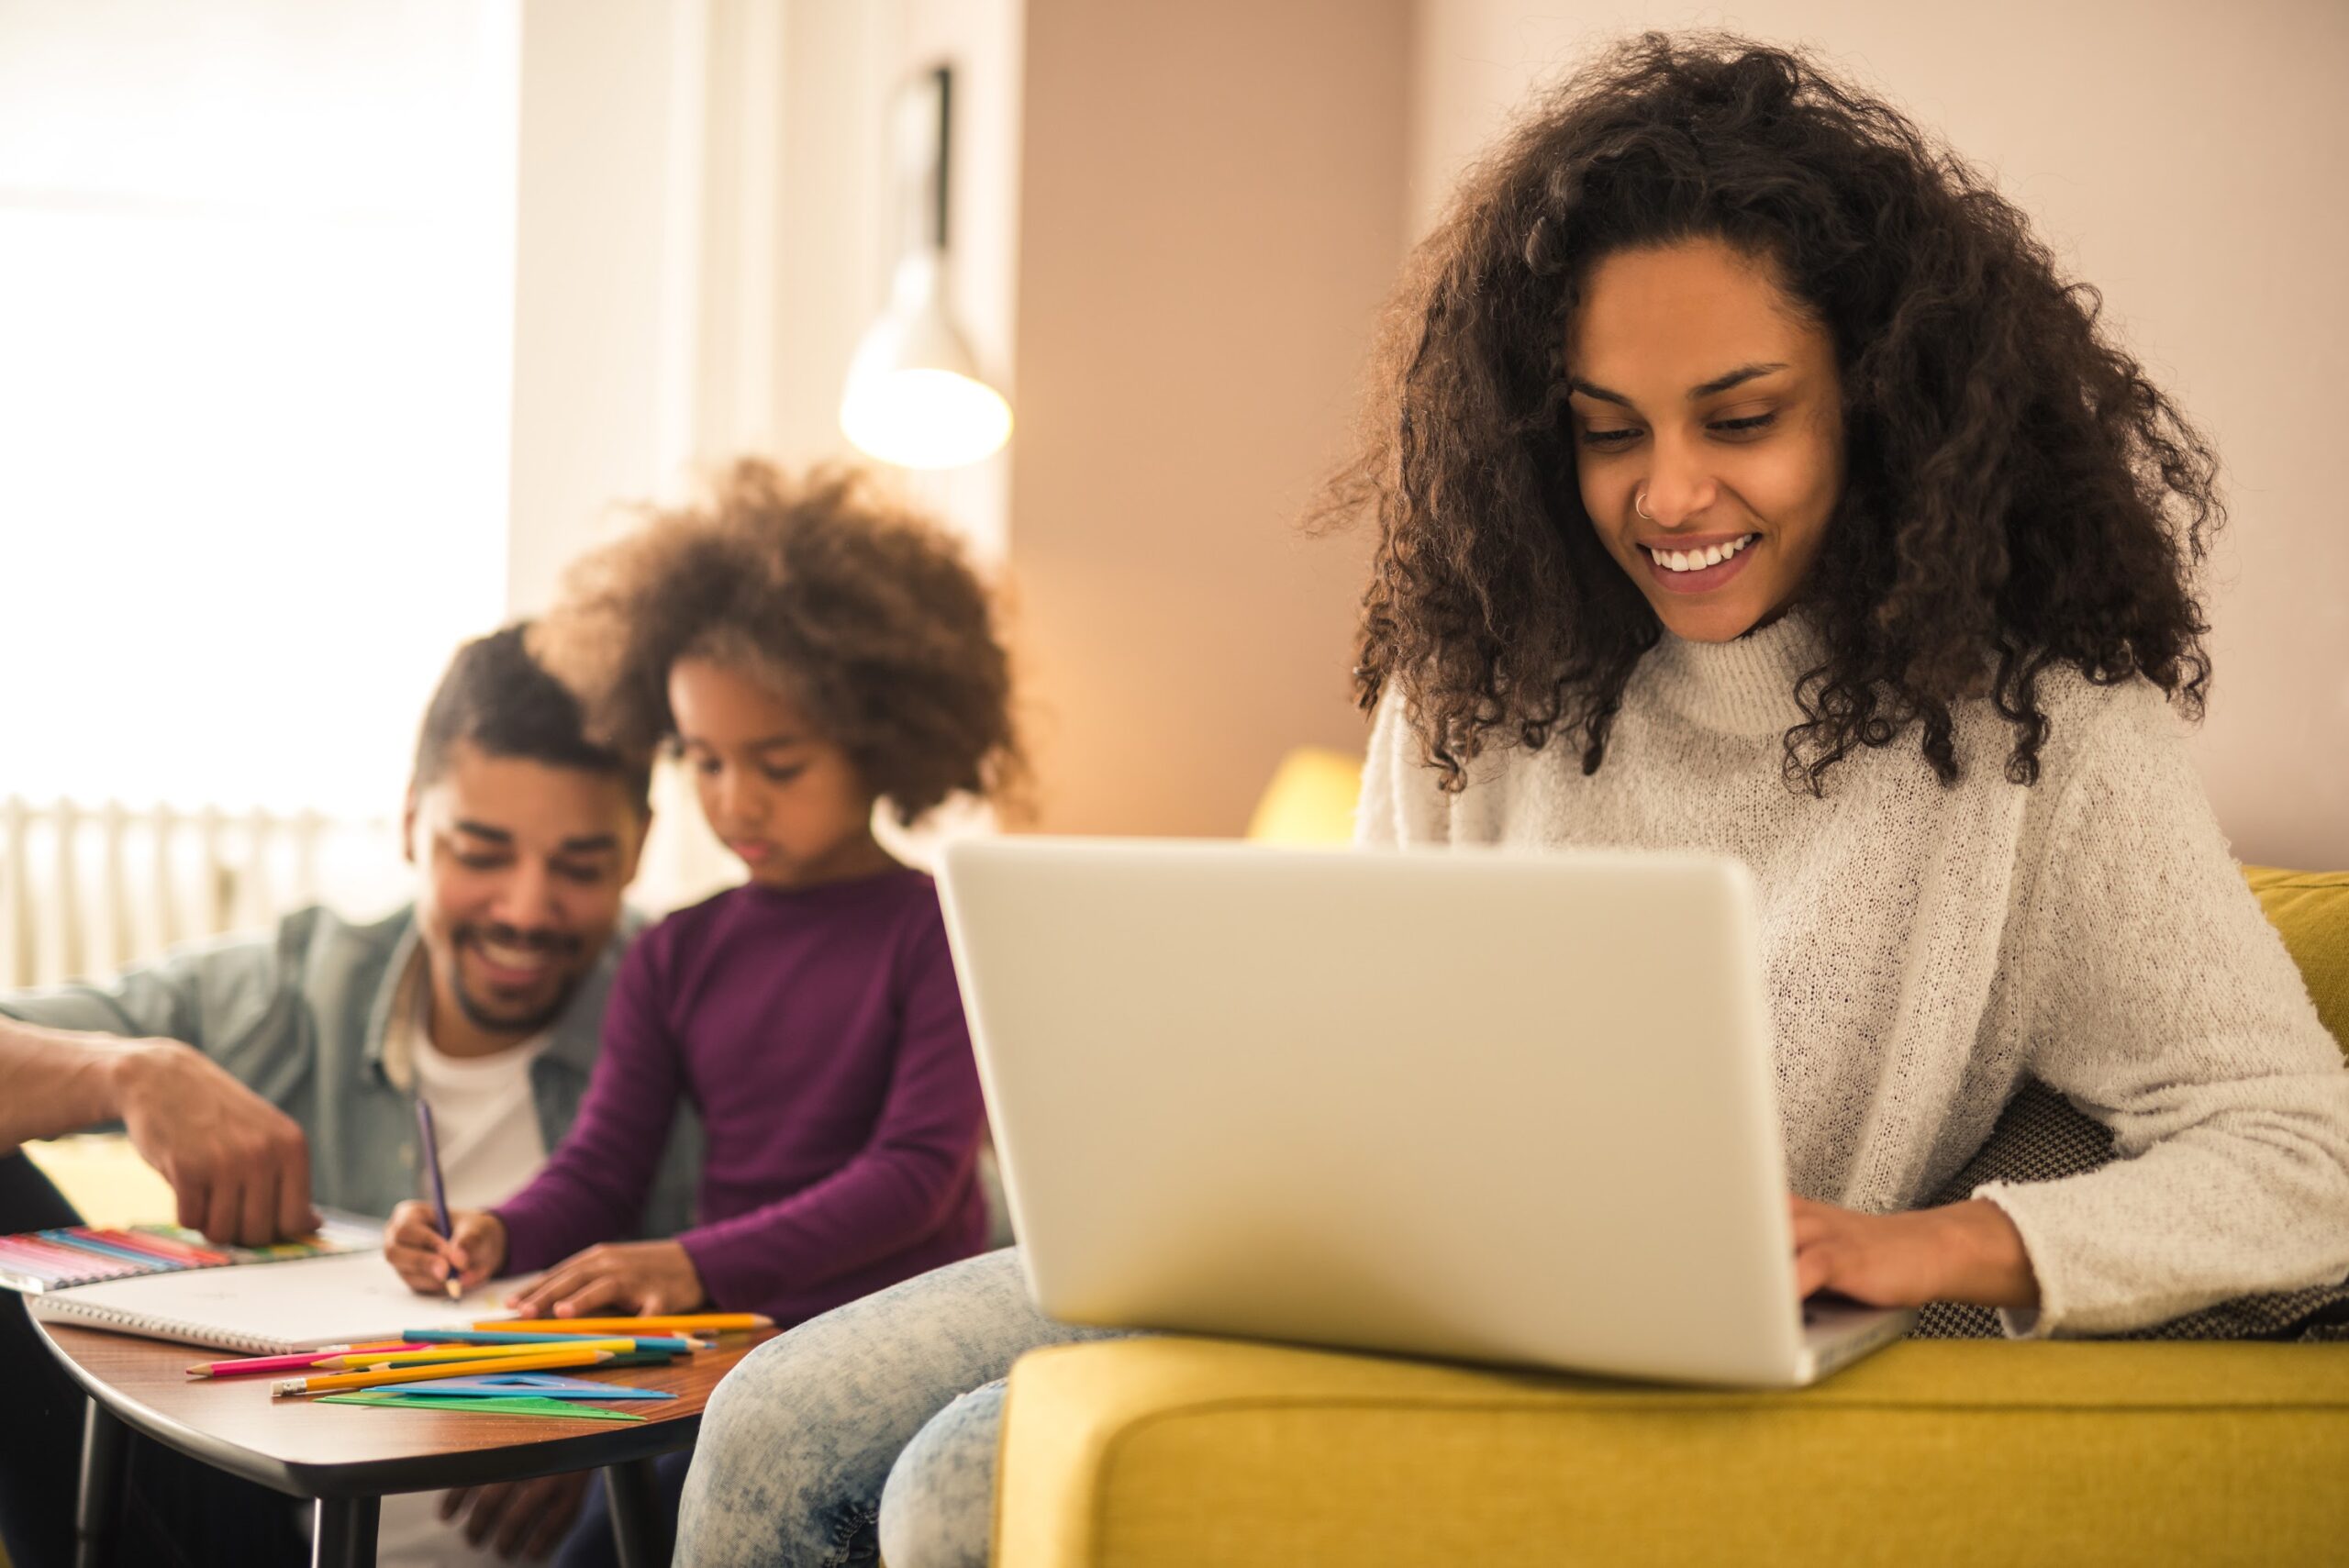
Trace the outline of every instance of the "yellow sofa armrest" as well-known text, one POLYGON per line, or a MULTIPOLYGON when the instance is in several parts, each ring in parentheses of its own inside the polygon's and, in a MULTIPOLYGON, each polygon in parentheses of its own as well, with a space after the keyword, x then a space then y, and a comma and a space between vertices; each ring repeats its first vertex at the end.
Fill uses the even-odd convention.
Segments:
POLYGON ((1296 1564, 1660 1568, 1893 1562, 1909 1566, 2338 1563, 2349 1534, 2349 1345, 1905 1341, 1812 1389, 1787 1394, 1675 1390, 1191 1338, 1139 1338, 1032 1351, 1014 1368, 1005 1423, 994 1562, 1005 1568, 1290 1568, 1296 1564))

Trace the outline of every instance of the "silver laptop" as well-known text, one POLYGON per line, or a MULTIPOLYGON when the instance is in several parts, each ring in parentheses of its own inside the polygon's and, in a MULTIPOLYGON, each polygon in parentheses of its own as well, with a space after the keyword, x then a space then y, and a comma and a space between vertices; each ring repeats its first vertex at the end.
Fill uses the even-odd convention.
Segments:
POLYGON ((1031 1294, 1044 1312, 1067 1322, 1200 1332, 1709 1385, 1799 1386, 1901 1335, 1912 1314, 1798 1303, 1752 886, 1738 862, 1699 856, 1582 852, 1282 851, 1230 843, 1015 838, 959 840, 944 848, 940 882, 1031 1294))

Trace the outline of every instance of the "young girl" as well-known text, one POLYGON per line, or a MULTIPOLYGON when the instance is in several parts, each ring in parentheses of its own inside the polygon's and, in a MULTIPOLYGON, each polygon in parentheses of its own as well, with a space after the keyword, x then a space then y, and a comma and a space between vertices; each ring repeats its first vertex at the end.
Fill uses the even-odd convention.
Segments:
MULTIPOLYGON (((1890 1306, 1958 1302, 2000 1312, 2009 1335, 2088 1335, 2143 1328, 2244 1293, 2318 1285, 2349 1273, 2349 1073, 2226 851, 2171 713, 2197 711, 2209 671, 2188 568, 2217 514, 2211 456, 2172 404, 2098 328, 2093 297, 2065 283, 2017 210, 1898 114, 1791 53, 1725 41, 1647 38, 1562 87, 1482 162, 1418 258, 1398 301, 1362 453, 1333 487, 1321 516, 1374 517, 1380 539, 1362 624, 1358 691, 1375 717, 1357 832, 1363 841, 1700 849, 1745 860, 1758 884, 1800 1284, 1890 1306), (1973 1162, 2031 1079, 2096 1118, 2121 1158, 2059 1180, 1986 1179, 1973 1162)), ((842 1563, 879 1547, 893 1568, 985 1561, 1001 1377, 1021 1350, 1070 1336, 1029 1307, 1008 1253, 906 1284, 766 1345, 719 1388, 685 1496, 680 1563, 842 1563)))
POLYGON ((535 1180, 497 1209, 458 1213, 444 1244, 421 1204, 393 1215, 386 1252, 408 1284, 436 1293, 452 1270, 469 1284, 497 1274, 547 1271, 509 1303, 526 1317, 744 1309, 792 1323, 981 1250, 987 1223, 975 1166, 985 1126, 980 1090, 932 880, 893 861, 872 832, 876 802, 909 825, 955 794, 996 795, 1019 769, 1007 664, 986 595, 952 542, 842 473, 797 481, 747 462, 727 473, 709 506, 674 514, 579 562, 540 630, 542 662, 580 693, 593 728, 626 755, 666 742, 691 771, 709 826, 748 869, 749 883, 668 917, 636 940, 615 981, 603 1049, 574 1127, 535 1180), (635 1228, 680 1095, 693 1100, 706 1132, 696 1226, 669 1240, 622 1241, 635 1228))

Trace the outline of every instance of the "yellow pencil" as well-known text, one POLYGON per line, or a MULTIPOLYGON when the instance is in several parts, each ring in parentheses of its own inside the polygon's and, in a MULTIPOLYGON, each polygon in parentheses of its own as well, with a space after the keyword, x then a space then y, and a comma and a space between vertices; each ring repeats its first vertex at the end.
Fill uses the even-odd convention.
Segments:
POLYGON ((473 1325, 474 1329, 491 1330, 628 1334, 691 1331, 740 1331, 773 1327, 774 1320, 764 1315, 750 1313, 723 1313, 716 1314, 485 1321, 473 1325))
POLYGON ((472 1375, 499 1375, 515 1373, 591 1365, 612 1360, 614 1352, 563 1350, 535 1356, 495 1358, 469 1362, 433 1363, 373 1371, 357 1371, 278 1381, 273 1387, 273 1397, 377 1386, 382 1385, 472 1375))
POLYGON ((636 1339, 614 1337, 584 1339, 573 1344, 538 1343, 492 1346, 452 1344, 395 1351, 387 1351, 346 1352, 323 1359, 313 1365, 347 1369, 538 1355, 575 1351, 609 1351, 618 1355, 637 1351, 636 1339))

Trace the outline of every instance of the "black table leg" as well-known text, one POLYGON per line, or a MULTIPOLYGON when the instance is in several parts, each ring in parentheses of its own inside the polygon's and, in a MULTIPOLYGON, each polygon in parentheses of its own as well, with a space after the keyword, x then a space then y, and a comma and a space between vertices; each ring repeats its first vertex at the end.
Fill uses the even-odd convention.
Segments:
POLYGON ((122 1498, 129 1430, 94 1399, 86 1406, 79 1488, 76 1503, 76 1568, 105 1568, 112 1560, 122 1511, 122 1498))
POLYGON ((674 1548, 662 1507, 654 1460, 646 1457, 605 1467, 604 1475, 612 1534, 619 1568, 667 1568, 674 1548))
POLYGON ((320 1498, 316 1501, 312 1568, 374 1568, 381 1498, 371 1496, 355 1498, 320 1498))

